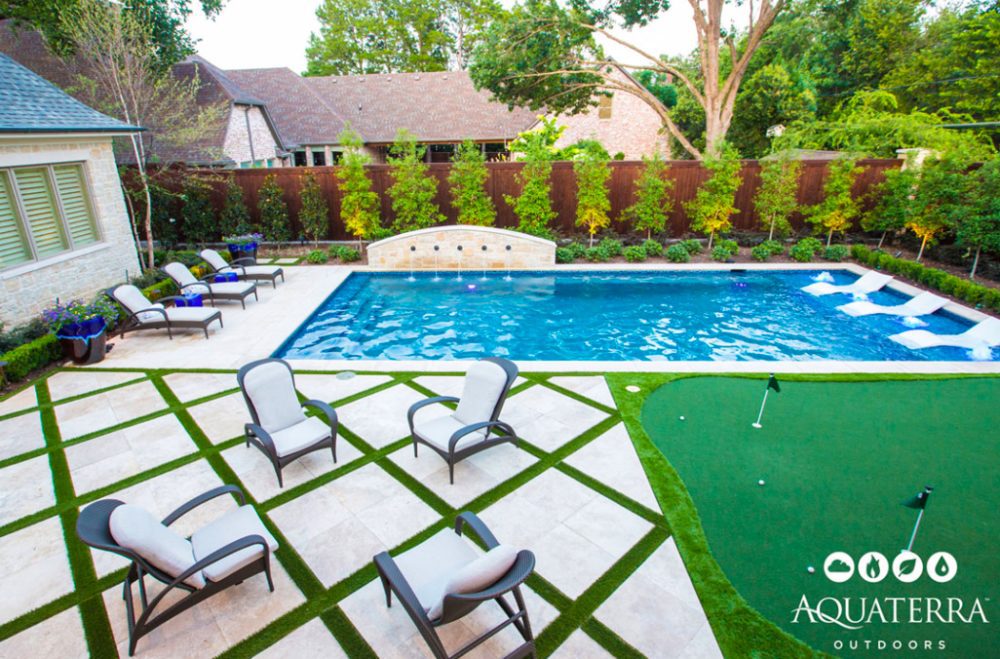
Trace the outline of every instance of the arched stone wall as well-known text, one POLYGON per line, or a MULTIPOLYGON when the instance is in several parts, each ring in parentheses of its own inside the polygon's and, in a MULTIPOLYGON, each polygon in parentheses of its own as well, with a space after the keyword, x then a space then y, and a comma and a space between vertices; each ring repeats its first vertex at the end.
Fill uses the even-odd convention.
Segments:
POLYGON ((390 269, 453 269, 457 268, 488 269, 551 267, 555 262, 555 242, 522 233, 489 227, 466 225, 450 225, 419 230, 391 237, 369 245, 367 251, 369 267, 390 269))

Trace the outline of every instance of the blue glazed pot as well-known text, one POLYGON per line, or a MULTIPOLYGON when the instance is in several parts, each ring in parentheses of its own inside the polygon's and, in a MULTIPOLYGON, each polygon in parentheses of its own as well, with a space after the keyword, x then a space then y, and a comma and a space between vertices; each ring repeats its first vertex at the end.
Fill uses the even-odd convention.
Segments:
POLYGON ((104 318, 99 316, 85 320, 80 323, 81 329, 80 336, 92 336, 98 334, 103 331, 106 325, 104 318))
POLYGON ((82 336, 86 336, 84 329, 84 324, 80 322, 75 323, 70 323, 65 325, 58 330, 56 334, 58 338, 70 338, 82 336))

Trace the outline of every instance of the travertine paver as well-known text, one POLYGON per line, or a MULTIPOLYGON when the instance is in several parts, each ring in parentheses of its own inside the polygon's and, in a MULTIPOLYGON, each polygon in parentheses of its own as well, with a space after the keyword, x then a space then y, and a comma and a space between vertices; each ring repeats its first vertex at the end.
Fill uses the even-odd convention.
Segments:
POLYGON ((293 265, 299 262, 300 258, 292 258, 281 258, 275 259, 271 262, 280 265, 293 265))
POLYGON ((83 494, 129 477, 180 457, 196 452, 197 447, 174 415, 167 415, 67 447, 65 451, 75 492, 83 494))
POLYGON ((554 652, 552 656, 558 659, 600 659, 613 657, 605 650, 588 636, 585 632, 578 630, 571 634, 567 640, 554 652))
POLYGON ((164 381, 181 402, 187 402, 232 389, 238 386, 235 373, 173 373, 164 377, 164 381))
POLYGON ((0 420, 0 461, 45 446, 45 441, 41 426, 41 420, 38 412, 29 412, 21 415, 0 420))
POLYGON ((56 406, 55 412, 63 439, 66 440, 103 430, 166 408, 166 403, 151 382, 144 381, 56 406))
POLYGON ((0 526, 4 525, 55 504, 55 500, 48 456, 43 455, 8 466, 0 470, 0 526))
POLYGON ((21 391, 5 400, 0 403, 0 416, 5 416, 10 414, 37 406, 37 400, 35 386, 29 386, 21 391))
POLYGON ((549 378, 549 382, 611 408, 616 406, 604 376, 556 376, 549 378))
MULTIPOLYGON (((340 422, 375 448, 379 448, 410 435, 407 421, 407 411, 412 404, 427 397, 407 386, 400 384, 344 406, 337 409, 340 422)), ((452 412, 441 405, 433 405, 422 409, 416 419, 429 418, 452 412)))
POLYGON ((112 387, 131 381, 145 378, 145 373, 133 372, 99 371, 78 371, 70 370, 53 374, 47 381, 51 400, 55 401, 74 396, 90 393, 96 390, 112 387))
POLYGON ((232 394, 197 405, 188 409, 195 422, 211 442, 215 444, 238 437, 244 436, 244 425, 253 421, 243 396, 239 391, 232 394))
POLYGON ((565 462, 627 496, 653 510, 658 512, 659 506, 653 493, 624 424, 618 424, 568 457, 565 462))
POLYGON ((575 400, 542 385, 535 385, 516 394, 507 401, 501 414, 501 419, 511 424, 519 436, 548 451, 555 450, 606 418, 607 414, 593 407, 575 400))
POLYGON ((673 540, 669 538, 597 609, 596 617, 617 632, 624 640, 651 657, 722 657, 721 652, 711 633, 710 627, 673 540))
POLYGON ((52 517, 0 538, 0 598, 0 624, 7 622, 37 607, 72 591, 73 587, 60 520, 52 517))
POLYGON ((85 659, 89 655, 80 616, 76 607, 72 607, 1 642, 0 643, 0 657, 21 658, 40 657, 66 659, 85 659))
POLYGON ((318 618, 314 618, 262 652, 256 655, 256 659, 305 659, 309 657, 321 657, 329 659, 346 659, 347 656, 323 622, 318 618))
POLYGON ((330 403, 353 395, 387 382, 391 380, 389 376, 375 375, 356 375, 345 380, 333 373, 328 374, 296 374, 295 378, 296 388, 309 399, 315 399, 330 403))

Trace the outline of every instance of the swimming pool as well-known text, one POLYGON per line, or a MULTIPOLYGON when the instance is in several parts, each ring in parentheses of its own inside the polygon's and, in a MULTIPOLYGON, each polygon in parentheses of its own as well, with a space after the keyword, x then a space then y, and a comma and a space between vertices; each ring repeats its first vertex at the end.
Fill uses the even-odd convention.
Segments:
MULTIPOLYGON (((913 351, 888 339, 889 335, 911 328, 902 319, 880 316, 852 318, 835 309, 852 297, 838 294, 817 298, 799 290, 815 280, 816 271, 568 271, 515 273, 508 278, 499 273, 464 273, 460 281, 454 273, 408 275, 404 273, 354 273, 277 349, 275 356, 293 359, 333 359, 430 360, 465 359, 494 355, 520 360, 647 361, 847 360, 852 361, 971 361, 968 351, 951 347, 913 351)), ((959 333, 969 328, 967 322, 941 312, 921 318, 924 328, 937 333, 959 333)), ((869 295, 872 302, 898 305, 907 298, 889 291, 869 295)), ((836 284, 852 282, 857 275, 837 270, 831 272, 836 284)))

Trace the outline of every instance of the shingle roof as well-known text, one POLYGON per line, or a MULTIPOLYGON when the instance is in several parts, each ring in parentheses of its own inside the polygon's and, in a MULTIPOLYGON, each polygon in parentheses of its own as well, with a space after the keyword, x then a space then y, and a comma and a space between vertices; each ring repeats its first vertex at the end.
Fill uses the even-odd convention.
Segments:
POLYGON ((101 113, 73 98, 48 81, 0 52, 0 132, 7 133, 43 132, 50 133, 85 132, 105 132, 114 133, 135 132, 143 129, 119 121, 101 113))
POLYGON ((244 105, 263 106, 264 101, 254 96, 243 89, 222 70, 198 55, 192 55, 176 66, 193 65, 198 69, 202 82, 211 81, 218 85, 220 93, 233 103, 244 105))

